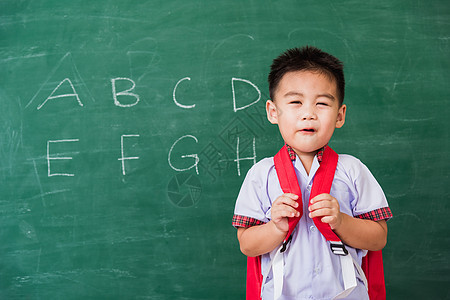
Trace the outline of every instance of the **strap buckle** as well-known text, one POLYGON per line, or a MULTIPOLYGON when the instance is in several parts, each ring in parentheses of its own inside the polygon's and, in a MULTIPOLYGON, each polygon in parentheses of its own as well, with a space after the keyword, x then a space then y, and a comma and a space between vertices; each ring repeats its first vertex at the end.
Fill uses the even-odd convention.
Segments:
POLYGON ((288 243, 292 240, 292 233, 287 240, 283 242, 282 247, 280 250, 280 253, 286 252, 285 251, 287 248, 288 243))
POLYGON ((347 249, 346 249, 344 244, 340 241, 330 241, 330 247, 333 254, 337 255, 344 256, 348 255, 348 253, 347 249))

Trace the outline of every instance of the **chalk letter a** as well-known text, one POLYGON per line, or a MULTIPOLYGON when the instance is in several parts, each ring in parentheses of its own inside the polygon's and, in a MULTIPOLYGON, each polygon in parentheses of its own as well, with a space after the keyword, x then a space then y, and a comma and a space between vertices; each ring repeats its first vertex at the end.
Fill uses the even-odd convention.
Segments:
POLYGON ((81 102, 79 97, 72 83, 69 78, 65 78, 64 80, 59 83, 57 87, 53 90, 49 97, 41 104, 37 107, 37 110, 39 110, 46 104, 48 100, 60 98, 69 97, 76 97, 76 99, 79 105, 83 107, 83 103, 81 102), (73 92, 74 93, 62 94, 58 95, 54 95, 54 94, 61 86, 66 81, 68 82, 73 92))

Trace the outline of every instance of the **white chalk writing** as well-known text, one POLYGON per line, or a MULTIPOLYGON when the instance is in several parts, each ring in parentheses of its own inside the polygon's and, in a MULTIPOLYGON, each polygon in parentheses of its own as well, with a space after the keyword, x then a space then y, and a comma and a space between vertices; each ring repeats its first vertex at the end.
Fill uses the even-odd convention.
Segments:
POLYGON ((80 140, 78 139, 64 139, 60 140, 51 140, 47 141, 47 157, 48 173, 48 177, 57 176, 67 176, 71 177, 75 175, 71 173, 52 173, 51 170, 51 163, 49 163, 53 160, 72 160, 72 157, 58 157, 50 156, 50 144, 53 143, 60 143, 73 142, 77 142, 80 140))
POLYGON ((125 164, 125 160, 136 160, 140 158, 138 157, 125 157, 124 154, 124 138, 133 137, 139 137, 139 135, 137 134, 133 134, 129 135, 121 135, 121 158, 117 159, 122 161, 122 174, 125 175, 126 175, 125 164))
POLYGON ((128 78, 122 78, 118 77, 120 78, 115 78, 111 79, 112 88, 112 92, 114 100, 114 104, 117 106, 122 107, 131 107, 136 105, 140 100, 140 99, 139 95, 131 92, 132 91, 133 91, 136 85, 134 81, 128 78), (118 81, 119 80, 123 80, 131 82, 132 84, 131 88, 128 89, 123 91, 119 92, 116 91, 116 81, 118 81), (135 98, 135 102, 134 103, 126 104, 121 103, 118 99, 118 96, 130 96, 135 98))
POLYGON ((190 81, 191 79, 190 77, 187 77, 180 79, 176 84, 173 91, 173 99, 176 105, 182 108, 188 109, 196 107, 195 106, 195 104, 189 105, 184 105, 178 102, 176 98, 176 91, 179 84, 183 81, 188 80, 190 81))
POLYGON ((80 99, 72 83, 69 78, 65 78, 64 80, 59 83, 57 87, 53 90, 49 97, 45 98, 47 99, 37 107, 37 110, 40 110, 47 102, 48 101, 52 99, 55 99, 67 97, 76 97, 76 99, 79 105, 82 106, 83 106, 83 104, 80 99), (68 82, 73 92, 74 93, 55 95, 54 97, 54 94, 60 87, 64 82, 68 82))
POLYGON ((239 137, 237 137, 236 156, 237 158, 234 160, 237 164, 237 170, 238 176, 241 176, 240 167, 240 161, 245 160, 253 160, 253 164, 256 164, 256 151, 255 142, 255 138, 253 138, 253 155, 254 156, 241 158, 240 156, 239 149, 239 137))
POLYGON ((187 168, 182 169, 174 167, 171 161, 171 155, 173 150, 177 143, 183 139, 188 138, 194 139, 197 144, 198 142, 198 141, 196 137, 192 135, 185 135, 176 140, 172 146, 169 151, 168 158, 168 162, 171 168, 177 171, 186 171, 191 169, 195 167, 197 175, 198 173, 199 175, 198 168, 199 158, 197 154, 194 154, 182 155, 181 158, 194 158, 195 162, 195 163, 187 168))
POLYGON ((248 80, 244 79, 236 78, 232 78, 232 82, 231 80, 232 86, 233 106, 234 112, 236 112, 240 110, 242 110, 251 106, 257 103, 261 98, 261 93, 257 86, 248 80), (238 81, 244 82, 252 86, 258 93, 258 97, 256 100, 249 104, 239 107, 237 107, 236 102, 235 83, 233 82, 238 81))

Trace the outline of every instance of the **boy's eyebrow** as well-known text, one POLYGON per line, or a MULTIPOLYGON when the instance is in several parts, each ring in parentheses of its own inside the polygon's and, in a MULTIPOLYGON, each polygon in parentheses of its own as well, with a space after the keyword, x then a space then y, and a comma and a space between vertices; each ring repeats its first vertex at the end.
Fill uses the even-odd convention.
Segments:
POLYGON ((287 93, 283 96, 287 97, 294 96, 298 96, 302 97, 304 96, 303 93, 294 91, 291 91, 287 93))
POLYGON ((321 94, 317 95, 317 98, 323 97, 328 98, 333 101, 337 99, 333 96, 334 95, 327 93, 323 93, 325 94, 321 94))
MULTIPOLYGON (((295 97, 299 96, 300 97, 304 97, 304 94, 300 92, 292 91, 290 91, 283 96, 288 97, 295 97)), ((328 98, 333 101, 337 99, 331 94, 327 93, 322 93, 324 94, 318 94, 315 99, 323 97, 328 98)))

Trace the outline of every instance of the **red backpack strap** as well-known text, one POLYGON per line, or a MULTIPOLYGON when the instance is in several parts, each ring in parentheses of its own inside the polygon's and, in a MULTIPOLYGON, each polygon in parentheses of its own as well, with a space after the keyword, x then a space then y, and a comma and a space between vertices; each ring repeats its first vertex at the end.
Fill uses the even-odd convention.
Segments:
MULTIPOLYGON (((300 213, 300 217, 293 218, 289 218, 289 231, 283 244, 284 246, 284 251, 292 232, 303 214, 303 208, 301 196, 301 192, 291 160, 286 146, 285 144, 274 157, 274 163, 281 186, 284 193, 292 193, 299 196, 298 201, 300 204, 297 209, 300 213), (290 165, 293 168, 286 167, 290 165)), ((261 291, 263 278, 261 270, 261 256, 256 257, 247 257, 247 269, 246 292, 246 300, 261 300, 261 291)))
MULTIPOLYGON (((275 166, 281 187, 284 193, 292 193, 298 195, 298 199, 299 205, 297 209, 300 213, 300 217, 289 218, 289 230, 284 243, 288 242, 291 235, 298 222, 302 216, 303 212, 302 198, 300 189, 294 167, 290 158, 286 145, 275 155, 274 160, 275 166)), ((310 200, 321 193, 329 193, 330 191, 338 160, 338 154, 329 147, 326 147, 324 151, 322 163, 316 172, 310 196, 310 200)), ((338 236, 334 233, 328 224, 321 222, 320 218, 314 218, 313 221, 318 229, 326 239, 332 242, 339 242, 341 241, 338 236)))
MULTIPOLYGON (((338 160, 338 154, 329 147, 326 147, 323 154, 323 159, 321 164, 319 168, 316 172, 310 195, 310 200, 311 200, 318 195, 324 193, 330 193, 332 182, 333 181, 338 160)), ((327 223, 323 223, 320 218, 316 217, 313 220, 317 228, 328 241, 341 241, 339 237, 332 231, 331 227, 327 223)))
POLYGON ((367 256, 363 257, 362 264, 362 268, 364 272, 368 282, 368 291, 370 300, 386 300, 386 292, 384 276, 383 262, 382 255, 382 251, 380 250, 378 251, 368 251, 367 256))
POLYGON ((289 240, 293 231, 303 214, 302 194, 298 183, 296 174, 286 145, 284 145, 280 150, 274 157, 274 163, 277 174, 283 193, 291 193, 297 195, 298 197, 297 201, 299 204, 296 210, 300 213, 300 217, 293 217, 288 219, 289 229, 284 242, 284 248, 289 240))
POLYGON ((255 257, 247 257, 247 269, 246 292, 246 300, 261 300, 261 294, 262 282, 263 278, 261 270, 261 256, 255 257))

